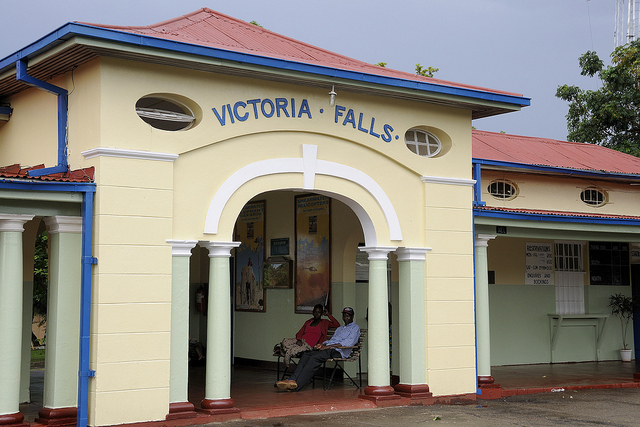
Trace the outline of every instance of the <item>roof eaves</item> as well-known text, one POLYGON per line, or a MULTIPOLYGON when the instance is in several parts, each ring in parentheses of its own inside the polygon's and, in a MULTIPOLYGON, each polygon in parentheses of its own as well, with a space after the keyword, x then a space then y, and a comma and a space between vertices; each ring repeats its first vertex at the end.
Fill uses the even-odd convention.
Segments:
POLYGON ((333 78, 368 84, 374 84, 398 89, 413 90, 426 94, 464 98, 480 104, 501 104, 508 110, 514 110, 530 105, 530 99, 523 96, 432 83, 371 74, 348 70, 343 70, 331 67, 257 55, 243 52, 239 52, 169 40, 77 23, 68 23, 31 44, 0 61, 0 76, 14 68, 17 60, 32 58, 76 36, 82 36, 110 42, 164 50, 218 59, 236 63, 241 63, 333 78))
POLYGON ((534 211, 485 206, 473 208, 475 217, 487 217, 522 220, 585 223, 592 223, 616 225, 640 225, 640 217, 636 216, 609 215, 603 214, 588 214, 576 212, 534 211))
POLYGON ((582 169, 563 167, 550 166, 546 165, 521 163, 473 158, 472 163, 499 169, 508 169, 520 171, 529 171, 567 175, 583 176, 607 179, 624 179, 636 181, 640 181, 640 174, 632 174, 622 173, 600 170, 582 169))

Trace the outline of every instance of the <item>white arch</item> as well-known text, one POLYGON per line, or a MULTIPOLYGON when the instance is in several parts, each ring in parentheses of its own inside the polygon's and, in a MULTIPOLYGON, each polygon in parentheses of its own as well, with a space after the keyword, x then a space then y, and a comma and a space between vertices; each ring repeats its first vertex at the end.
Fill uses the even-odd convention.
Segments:
MULTIPOLYGON (((286 158, 263 160, 247 165, 233 173, 222 185, 213 197, 208 210, 204 230, 204 234, 217 234, 222 211, 232 196, 244 183, 261 176, 285 173, 302 173, 304 190, 315 191, 315 174, 338 177, 355 183, 369 192, 379 205, 387 221, 391 240, 402 240, 402 232, 397 214, 390 200, 380 185, 372 178, 363 172, 352 167, 333 162, 317 160, 317 146, 302 144, 302 158, 286 158)), ((369 244, 374 244, 377 240, 372 220, 363 208, 353 200, 333 194, 332 195, 346 204, 356 213, 362 225, 369 244)))

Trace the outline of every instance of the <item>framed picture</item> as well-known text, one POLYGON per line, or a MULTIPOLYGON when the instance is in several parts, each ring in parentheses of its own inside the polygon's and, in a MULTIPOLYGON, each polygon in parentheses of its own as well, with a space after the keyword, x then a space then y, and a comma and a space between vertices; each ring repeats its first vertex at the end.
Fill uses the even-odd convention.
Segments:
POLYGON ((264 274, 263 289, 288 289, 292 287, 292 260, 283 260, 281 261, 267 261, 263 263, 264 269, 264 274))
POLYGON ((328 307, 331 287, 331 255, 330 232, 330 203, 331 199, 325 196, 313 194, 295 197, 296 221, 295 306, 295 313, 312 313, 314 305, 320 303, 328 307))
POLYGON ((243 311, 264 312, 266 292, 263 288, 263 273, 262 264, 265 258, 265 233, 266 201, 261 201, 247 203, 240 213, 236 222, 235 233, 235 240, 241 243, 236 250, 235 263, 235 311, 243 311))

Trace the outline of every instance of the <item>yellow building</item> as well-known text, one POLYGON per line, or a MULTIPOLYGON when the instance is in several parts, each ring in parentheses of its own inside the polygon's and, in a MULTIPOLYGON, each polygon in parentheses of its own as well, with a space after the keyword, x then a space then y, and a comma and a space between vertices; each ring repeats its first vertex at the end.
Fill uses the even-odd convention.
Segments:
MULTIPOLYGON (((161 420, 193 414, 194 405, 188 401, 188 340, 198 340, 207 348, 205 397, 194 409, 213 414, 234 414, 231 371, 233 360, 273 363, 272 345, 295 331, 317 302, 337 313, 344 305, 355 308, 356 323, 368 331, 363 359, 368 383, 361 397, 373 401, 451 396, 475 399, 479 383, 490 382, 491 357, 506 363, 531 363, 514 355, 502 356, 501 344, 489 343, 489 321, 504 314, 488 302, 489 277, 481 273, 482 287, 474 284, 474 269, 495 271, 496 283, 523 288, 515 266, 502 273, 499 260, 530 242, 540 235, 508 235, 513 240, 487 238, 506 220, 484 216, 480 193, 498 179, 519 182, 503 165, 472 168, 472 119, 516 111, 530 102, 521 95, 423 77, 371 65, 316 48, 204 8, 186 16, 143 28, 70 23, 0 62, 0 165, 0 221, 0 378, 5 378, 0 394, 0 424, 20 423, 19 403, 29 398, 28 367, 25 332, 30 326, 34 235, 46 229, 50 236, 50 278, 44 405, 39 422, 53 424, 71 420, 94 426, 161 420), (393 358, 389 364, 389 301, 392 307, 393 358)), ((530 207, 555 205, 556 200, 524 192, 526 184, 548 186, 544 174, 518 185, 530 207)), ((508 299, 510 289, 498 297, 508 299)))

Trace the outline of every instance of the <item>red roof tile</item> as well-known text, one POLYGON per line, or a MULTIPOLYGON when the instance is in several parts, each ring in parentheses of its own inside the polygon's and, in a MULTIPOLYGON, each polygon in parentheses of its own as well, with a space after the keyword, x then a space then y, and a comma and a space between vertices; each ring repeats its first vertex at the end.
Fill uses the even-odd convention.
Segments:
POLYGON ((93 166, 91 167, 72 171, 68 171, 64 173, 58 173, 34 177, 27 176, 28 171, 32 170, 43 169, 44 165, 43 164, 31 167, 26 167, 22 168, 18 163, 10 166, 0 167, 0 178, 15 178, 62 182, 93 182, 95 170, 93 166))
POLYGON ((626 154, 604 147, 592 144, 561 141, 553 139, 521 136, 483 131, 473 130, 472 135, 473 144, 472 153, 473 157, 479 159, 522 164, 547 166, 582 170, 601 171, 612 173, 631 174, 640 174, 640 158, 626 154))
POLYGON ((619 215, 592 213, 577 212, 559 211, 541 210, 513 208, 486 206, 479 206, 474 208, 475 210, 486 211, 492 211, 512 213, 528 214, 550 216, 559 216, 581 218, 619 219, 626 220, 628 219, 640 220, 640 216, 619 215))
POLYGON ((203 46, 304 63, 369 74, 430 83, 438 85, 462 88, 518 96, 523 95, 420 76, 367 63, 328 51, 290 38, 207 8, 203 8, 186 15, 148 26, 121 26, 87 23, 82 24, 203 46))

